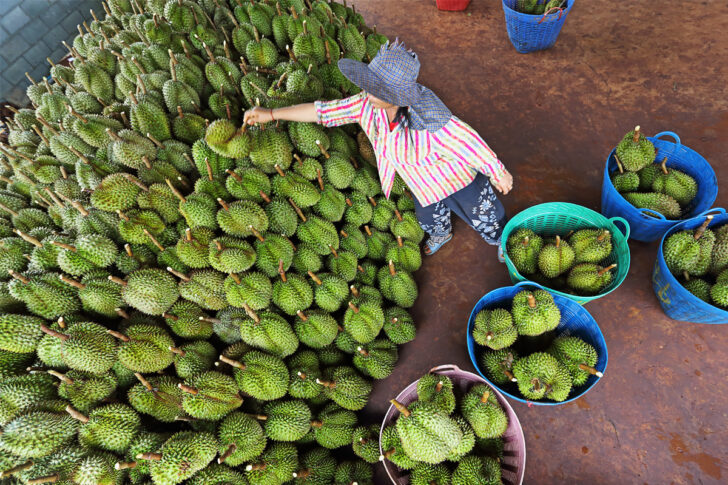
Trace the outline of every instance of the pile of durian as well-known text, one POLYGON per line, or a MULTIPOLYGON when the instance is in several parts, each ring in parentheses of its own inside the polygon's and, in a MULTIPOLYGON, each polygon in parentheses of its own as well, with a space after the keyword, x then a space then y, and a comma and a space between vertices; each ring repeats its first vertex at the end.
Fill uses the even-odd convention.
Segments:
POLYGON ((551 237, 542 236, 527 228, 519 228, 509 235, 506 244, 507 254, 519 273, 533 281, 550 288, 578 295, 594 296, 605 290, 613 281, 613 271, 618 263, 606 264, 611 260, 613 251, 612 236, 609 230, 596 228, 571 231, 563 238, 558 235, 551 237))
POLYGON ((357 126, 328 129, 312 123, 281 123, 240 128, 244 111, 255 105, 270 107, 345 97, 359 92, 340 72, 335 62, 342 56, 365 61, 375 56, 386 38, 367 27, 352 7, 320 0, 106 0, 104 17, 83 26, 69 48, 73 66, 53 65, 50 79, 30 85, 27 92, 33 107, 16 110, 7 143, 0 145, 0 470, 11 483, 106 484, 188 484, 373 483, 371 466, 350 452, 359 450, 357 411, 366 406, 373 380, 388 377, 398 360, 397 346, 415 338, 415 327, 408 311, 418 295, 412 273, 420 267, 422 231, 413 213, 413 201, 399 178, 388 201, 382 194, 371 146, 357 126))
POLYGON ((547 399, 558 401, 565 401, 574 389, 585 385, 592 374, 601 377, 602 373, 595 368, 599 357, 595 347, 576 336, 563 335, 555 336, 555 331, 561 322, 562 317, 560 309, 549 292, 542 290, 518 292, 512 300, 510 311, 501 304, 482 310, 475 316, 472 337, 479 347, 481 369, 491 382, 499 386, 507 386, 510 382, 517 383, 517 389, 525 399, 536 401, 547 399))

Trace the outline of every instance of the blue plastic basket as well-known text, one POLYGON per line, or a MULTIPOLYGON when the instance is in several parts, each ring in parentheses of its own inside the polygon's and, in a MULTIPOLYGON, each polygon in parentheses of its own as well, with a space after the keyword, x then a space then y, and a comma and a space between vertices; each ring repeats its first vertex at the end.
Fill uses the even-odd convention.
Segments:
MULTIPOLYGON (((516 10, 517 0, 502 0, 508 34, 509 38, 516 50, 520 53, 527 53, 547 49, 554 45, 569 13, 575 0, 566 0, 564 6, 560 10, 552 9, 550 14, 538 15, 521 13, 516 10)), ((540 2, 545 4, 546 0, 541 0, 540 2)))
MULTIPOLYGON (((587 392, 601 379, 597 375, 591 375, 583 386, 572 389, 567 399, 561 402, 556 402, 548 400, 536 401, 527 400, 522 397, 516 383, 507 383, 503 385, 497 385, 489 380, 481 368, 480 359, 486 348, 476 344, 472 336, 475 317, 481 310, 488 308, 503 308, 510 311, 513 297, 527 287, 543 289, 540 285, 530 282, 521 282, 513 286, 499 288, 488 293, 479 300, 473 309, 468 322, 467 333, 467 345, 470 358, 477 372, 490 384, 495 387, 502 393, 510 398, 523 403, 546 406, 562 405, 577 399, 587 392)), ((608 358, 608 353, 605 339, 596 321, 584 307, 568 298, 552 293, 554 300, 561 312, 561 321, 556 329, 551 333, 554 338, 561 336, 577 336, 594 347, 598 354, 598 359, 595 369, 604 374, 607 366, 608 358)), ((546 347, 531 349, 532 352, 545 350, 546 347)))
POLYGON ((625 200, 623 196, 616 190, 611 181, 610 174, 618 170, 615 158, 616 148, 612 150, 605 165, 602 189, 601 212, 608 217, 621 216, 629 222, 631 229, 631 238, 645 242, 650 242, 660 239, 669 229, 683 220, 692 218, 711 208, 718 194, 718 183, 715 173, 709 163, 699 154, 681 143, 679 136, 673 132, 666 131, 657 134, 653 137, 648 137, 657 150, 656 160, 661 160, 667 156, 667 166, 680 170, 692 176, 698 184, 698 194, 688 207, 684 209, 684 217, 680 220, 669 220, 662 215, 651 210, 637 208, 625 200), (658 139, 666 135, 671 137, 676 141, 672 142, 658 139))
POLYGON ((675 320, 697 323, 716 324, 728 324, 728 311, 724 310, 705 302, 686 290, 669 270, 664 260, 663 247, 665 239, 676 232, 699 228, 705 221, 705 217, 710 214, 715 215, 708 227, 716 227, 728 223, 728 215, 724 209, 719 208, 706 211, 697 217, 677 224, 667 231, 663 237, 659 247, 657 257, 652 276, 653 289, 666 315, 675 320))

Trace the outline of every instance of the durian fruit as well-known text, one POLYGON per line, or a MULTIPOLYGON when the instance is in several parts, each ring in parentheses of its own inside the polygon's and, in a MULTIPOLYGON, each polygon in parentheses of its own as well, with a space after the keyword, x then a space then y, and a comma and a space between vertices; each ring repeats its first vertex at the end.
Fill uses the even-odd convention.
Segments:
POLYGON ((214 346, 205 340, 197 340, 185 344, 179 347, 170 347, 169 350, 174 353, 174 365, 177 376, 183 379, 188 378, 195 374, 209 370, 211 370, 216 359, 217 352, 214 346))
POLYGON ((322 375, 322 379, 317 379, 318 383, 324 386, 323 392, 329 398, 345 409, 356 411, 361 409, 365 406, 372 388, 371 383, 362 377, 353 369, 349 367, 340 366, 325 370, 322 375))
POLYGON ((295 352, 299 345, 298 338, 289 324, 283 317, 273 312, 267 311, 257 314, 251 309, 246 312, 248 318, 242 319, 235 319, 235 323, 240 325, 240 335, 243 341, 252 346, 273 354, 281 358, 287 357, 295 352))
POLYGON ((229 414, 221 421, 217 432, 220 454, 217 462, 224 463, 230 466, 237 466, 253 459, 263 452, 267 444, 267 438, 259 421, 247 414, 235 411, 229 414))
POLYGON ((598 356, 596 350, 589 344, 577 337, 571 336, 566 337, 558 337, 552 343, 547 352, 552 355, 563 365, 567 368, 572 377, 572 382, 574 386, 579 386, 584 385, 591 374, 601 378, 603 374, 594 368, 597 362, 598 356))
POLYGON ((572 388, 572 379, 567 369, 555 358, 551 355, 543 352, 537 352, 516 360, 513 366, 513 373, 518 382, 519 389, 523 396, 531 400, 538 400, 546 398, 556 401, 564 401, 568 396, 572 388))
POLYGON ((171 436, 162 446, 158 452, 144 453, 137 455, 137 460, 148 460, 150 472, 153 481, 157 484, 173 485, 182 482, 207 466, 214 458, 217 452, 218 444, 213 434, 206 432, 181 431, 171 436))
POLYGON ((686 272, 684 273, 685 281, 682 286, 691 293, 707 303, 711 303, 711 284, 705 280, 700 278, 691 278, 689 274, 686 272))
POLYGON ((443 375, 431 374, 426 374, 417 381, 417 393, 419 401, 429 402, 433 404, 449 415, 455 410, 456 404, 456 398, 453 389, 453 384, 449 377, 443 375))
POLYGON ((303 400, 277 400, 266 404, 261 415, 257 415, 256 418, 262 420, 265 433, 268 438, 275 441, 297 441, 307 434, 311 428, 311 410, 303 400))
POLYGON ((697 194, 698 190, 698 185, 694 178, 683 172, 672 168, 668 169, 666 165, 667 161, 667 157, 665 157, 661 165, 661 173, 653 180, 652 189, 654 192, 661 193, 668 195, 674 199, 682 206, 687 206, 694 198, 697 194))
POLYGON ((725 270, 719 274, 716 279, 716 283, 711 287, 710 294, 712 300, 717 307, 728 308, 728 270, 725 270))
POLYGON ((501 482, 501 467, 498 461, 489 457, 481 457, 472 455, 464 458, 459 462, 452 474, 452 485, 489 485, 501 482))
POLYGON ((575 232, 569 238, 569 243, 575 254, 574 263, 599 263, 610 255, 612 251, 611 233, 605 229, 582 229, 575 232))
POLYGON ((78 428, 78 422, 65 412, 33 411, 17 417, 4 426, 3 433, 0 437, 0 447, 5 451, 22 458, 33 458, 46 456, 59 450, 70 442, 76 435, 78 428))
POLYGON ((543 246, 543 239, 532 230, 525 228, 519 228, 510 235, 506 243, 507 252, 509 256, 519 273, 528 275, 537 272, 538 256, 543 246))
POLYGON ((463 434, 457 423, 438 407, 431 403, 418 401, 406 407, 395 400, 390 400, 400 413, 396 423, 396 427, 403 449, 408 456, 414 460, 434 464, 444 461, 452 451, 459 446, 463 438, 463 434))
POLYGON ((711 260, 709 270, 713 275, 719 275, 724 269, 728 268, 728 225, 723 225, 715 230, 715 240, 711 256, 711 260))
POLYGON ((680 231, 669 236, 665 241, 663 247, 663 253, 665 262, 668 268, 673 274, 680 275, 686 271, 691 275, 701 261, 701 246, 699 241, 705 231, 710 221, 709 218, 697 231, 680 231))
POLYGON ((292 476, 298 469, 299 463, 297 449, 293 444, 284 442, 275 442, 270 444, 266 450, 259 456, 250 461, 245 467, 246 477, 251 484, 279 483, 284 483, 291 480, 292 476))
POLYGON ((134 409, 127 405, 118 403, 94 408, 87 417, 69 405, 66 409, 70 416, 80 421, 78 439, 83 446, 99 448, 114 452, 121 453, 125 452, 138 432, 141 426, 141 419, 134 409))
POLYGON ((533 291, 520 291, 513 299, 513 304, 512 311, 513 321, 519 335, 536 336, 556 328, 560 322, 561 318, 561 313, 551 294, 543 290, 537 290, 533 291))
POLYGON ((70 370, 64 374, 55 370, 47 370, 48 374, 57 377, 60 381, 58 388, 58 395, 64 399, 68 399, 73 407, 83 413, 87 412, 98 405, 101 401, 111 396, 117 387, 117 379, 113 372, 108 372, 98 375, 90 373, 70 370))
POLYGON ((613 278, 612 270, 617 267, 616 263, 606 267, 602 267, 596 264, 590 263, 583 263, 575 265, 571 270, 567 278, 567 282, 570 287, 583 294, 590 295, 598 294, 612 282, 613 278))
POLYGON ((502 436, 506 431, 508 424, 508 417, 500 406, 494 393, 492 393, 489 387, 483 384, 477 384, 472 387, 463 397, 460 403, 461 411, 463 416, 472 427, 477 437, 482 438, 493 438, 502 436))
POLYGON ((447 466, 443 464, 432 465, 425 463, 419 463, 414 468, 410 474, 410 483, 413 485, 446 485, 451 483, 451 473, 447 466))
POLYGON ((333 449, 351 445, 354 429, 357 424, 357 416, 353 411, 345 409, 334 403, 329 403, 317 414, 316 419, 311 421, 311 427, 313 435, 317 443, 324 448, 333 449))
POLYGON ((146 378, 138 373, 133 374, 139 382, 128 390, 127 397, 129 403, 137 412, 149 415, 161 422, 169 423, 173 422, 178 418, 184 417, 186 413, 182 408, 182 404, 185 394, 178 386, 183 382, 173 376, 150 376, 146 378))
POLYGON ((455 415, 453 418, 461 431, 463 436, 458 446, 452 450, 448 456, 448 461, 457 462, 470 453, 474 447, 476 438, 473 429, 466 419, 459 415, 455 415))
POLYGON ((40 325, 40 329, 51 337, 60 340, 59 352, 63 363, 72 369, 99 374, 106 372, 113 366, 117 358, 117 345, 114 338, 108 334, 105 328, 93 322, 78 322, 61 332, 52 329, 44 325, 40 325))
POLYGON ((334 478, 334 485, 344 485, 354 483, 365 485, 373 485, 373 470, 371 465, 361 460, 356 460, 352 461, 345 461, 339 462, 336 468, 334 478))
POLYGON ((406 308, 413 306, 418 294, 416 283, 409 272, 402 270, 397 270, 393 261, 390 258, 388 267, 383 267, 379 270, 378 277, 379 285, 383 295, 399 306, 406 308))
POLYGON ((381 330, 384 324, 384 313, 379 303, 372 301, 365 300, 360 302, 358 306, 351 300, 344 315, 343 328, 358 342, 364 344, 373 341, 381 330))
POLYGON ((243 400, 239 395, 237 387, 233 378, 215 371, 208 371, 196 375, 186 380, 186 384, 179 383, 178 387, 185 393, 182 403, 183 410, 191 416, 199 419, 218 420, 241 405, 243 400))
POLYGON ((380 457, 379 448, 380 425, 374 424, 369 426, 360 426, 354 429, 352 436, 352 447, 355 454, 360 458, 369 463, 373 464, 378 462, 380 457))
POLYGON ((380 461, 389 460, 401 469, 406 470, 414 468, 418 462, 410 457, 405 452, 403 448, 395 425, 390 425, 383 429, 381 435, 381 448, 383 453, 379 458, 380 461))
POLYGON ((146 373, 160 371, 173 363, 175 354, 169 349, 175 345, 173 340, 164 329, 153 325, 139 324, 128 327, 125 332, 109 331, 110 334, 120 340, 118 347, 118 358, 120 363, 134 372, 146 373))
POLYGON ((542 274, 548 278, 555 278, 569 270, 572 266, 575 260, 575 253, 570 244, 563 240, 557 235, 554 242, 545 244, 539 253, 538 258, 538 266, 542 274))
POLYGON ((282 397, 287 393, 289 374, 284 362, 278 357, 256 350, 246 351, 236 360, 223 355, 219 356, 220 361, 233 366, 233 376, 238 389, 262 401, 272 401, 282 397))
MULTIPOLYGON (((624 194, 624 198, 632 205, 639 209, 648 209, 659 213, 668 219, 674 220, 680 218, 682 212, 678 202, 670 196, 665 194, 650 192, 635 192, 624 194)), ((655 217, 649 213, 645 213, 646 216, 655 217)))
POLYGON ((398 353, 396 344, 387 339, 383 338, 364 344, 358 345, 353 360, 354 366, 364 374, 375 379, 383 379, 389 376, 393 371, 398 359, 398 353))
POLYGON ((473 338, 479 344, 497 350, 510 346, 516 341, 518 334, 516 327, 514 327, 512 317, 509 311, 497 308, 492 310, 481 310, 475 317, 473 332, 473 338))
POLYGON ((393 342, 397 344, 404 344, 414 339, 416 332, 416 328, 413 320, 411 316, 405 309, 398 307, 390 307, 385 310, 385 321, 383 329, 388 338, 393 342))
POLYGON ((624 172, 620 173, 613 173, 610 177, 612 183, 616 190, 621 193, 633 192, 640 189, 640 176, 634 172, 624 172))
POLYGON ((641 133, 639 125, 633 130, 626 134, 622 140, 617 146, 616 150, 616 154, 624 169, 631 172, 636 172, 653 162, 655 157, 655 146, 641 133))

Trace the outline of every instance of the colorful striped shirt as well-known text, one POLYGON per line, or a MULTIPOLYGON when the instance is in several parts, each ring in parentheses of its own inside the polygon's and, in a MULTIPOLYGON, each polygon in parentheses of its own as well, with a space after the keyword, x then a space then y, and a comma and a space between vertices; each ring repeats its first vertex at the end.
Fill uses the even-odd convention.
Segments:
POLYGON ((385 109, 375 109, 369 101, 366 93, 362 91, 358 94, 347 98, 328 101, 316 101, 315 106, 319 123, 331 127, 351 123, 359 123, 371 142, 375 153, 381 182, 385 195, 388 199, 396 175, 398 173, 423 207, 441 200, 470 184, 479 171, 489 177, 492 182, 499 182, 504 175, 505 169, 494 153, 471 126, 454 116, 440 129, 434 132, 412 129, 400 124, 393 130, 389 130, 389 123, 385 109))

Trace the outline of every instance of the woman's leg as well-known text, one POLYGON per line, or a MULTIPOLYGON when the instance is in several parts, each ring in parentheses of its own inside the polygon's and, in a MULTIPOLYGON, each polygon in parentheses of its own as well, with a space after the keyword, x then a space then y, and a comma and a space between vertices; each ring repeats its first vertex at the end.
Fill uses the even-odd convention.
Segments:
POLYGON ((487 177, 482 174, 478 174, 473 182, 446 199, 448 207, 478 232, 489 245, 500 245, 500 240, 503 229, 507 220, 504 207, 498 198, 487 177))
POLYGON ((415 213, 420 225, 430 238, 424 251, 429 255, 430 252, 429 245, 437 246, 444 242, 450 235, 452 231, 451 220, 451 211, 443 201, 441 201, 431 204, 423 208, 414 196, 415 213))

